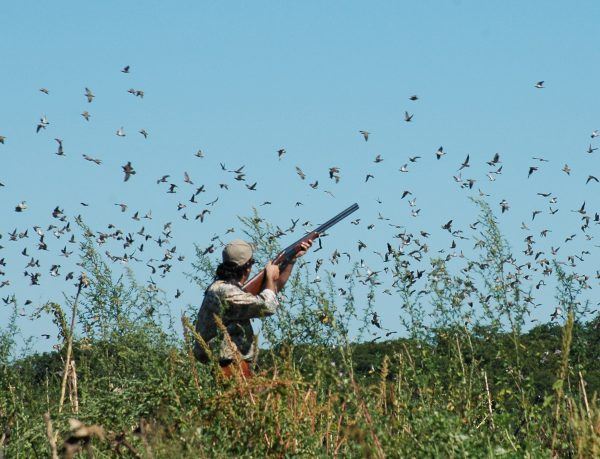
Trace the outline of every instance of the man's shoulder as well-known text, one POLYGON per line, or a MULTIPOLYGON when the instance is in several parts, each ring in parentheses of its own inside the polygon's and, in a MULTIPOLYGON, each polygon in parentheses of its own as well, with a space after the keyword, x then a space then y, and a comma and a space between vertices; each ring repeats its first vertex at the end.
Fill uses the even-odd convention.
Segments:
POLYGON ((233 292, 238 292, 242 291, 242 287, 240 284, 234 283, 229 282, 221 280, 217 280, 211 284, 207 290, 209 292, 219 295, 221 295, 233 292))

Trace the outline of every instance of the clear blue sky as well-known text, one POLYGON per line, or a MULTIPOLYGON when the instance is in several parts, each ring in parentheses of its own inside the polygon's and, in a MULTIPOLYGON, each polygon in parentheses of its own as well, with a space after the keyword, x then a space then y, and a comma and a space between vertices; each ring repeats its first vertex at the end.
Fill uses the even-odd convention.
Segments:
MULTIPOLYGON (((210 2, 49 2, 5 2, 0 17, 0 134, 7 137, 0 149, 0 233, 1 256, 10 264, 4 270, 12 285, 0 288, 0 297, 15 293, 20 303, 29 297, 37 305, 49 300, 61 301, 65 282, 48 276, 49 267, 66 241, 47 236, 51 254, 42 256, 42 287, 29 287, 21 271, 28 260, 19 253, 26 244, 37 258, 34 242, 9 243, 7 232, 51 224, 51 210, 58 205, 71 217, 80 213, 94 230, 105 230, 109 222, 127 231, 137 231, 141 224, 130 219, 134 212, 152 209, 154 220, 145 226, 156 236, 163 223, 172 220, 177 250, 188 257, 166 279, 154 278, 171 297, 178 286, 185 294, 172 305, 175 318, 187 304, 198 305, 202 294, 183 277, 193 256, 193 242, 207 247, 211 237, 236 224, 236 215, 248 215, 253 207, 269 199, 274 205, 260 209, 274 223, 286 228, 291 218, 321 222, 356 200, 360 205, 361 225, 340 224, 326 250, 351 248, 355 255, 358 238, 369 246, 361 255, 373 270, 381 269, 373 250, 383 251, 394 230, 376 219, 379 212, 413 232, 430 231, 432 251, 448 248, 452 240, 439 226, 453 218, 457 228, 467 229, 476 213, 468 198, 482 188, 496 213, 503 198, 512 206, 501 218, 502 229, 516 252, 523 249, 525 235, 535 234, 540 249, 562 246, 558 259, 586 248, 592 252, 580 269, 592 276, 598 268, 598 239, 584 241, 578 214, 569 212, 586 201, 589 214, 598 210, 600 183, 584 184, 588 174, 600 175, 599 152, 586 154, 587 144, 600 145, 589 133, 600 128, 597 81, 600 68, 599 2, 402 2, 398 1, 210 2), (461 189, 452 177, 468 153, 472 164, 461 176, 478 180, 471 193, 461 189), (219 169, 219 161, 231 169, 244 165, 248 183, 259 182, 253 193, 219 169), (493 183, 487 179, 488 162, 496 151, 502 155, 503 173, 493 183), (184 171, 207 189, 195 207, 188 202, 194 187, 183 182, 184 171), (221 199, 203 225, 192 218, 218 195, 221 199), (547 201, 535 193, 551 192, 558 197, 559 214, 549 215, 547 201), (166 173, 180 190, 171 196, 155 180, 166 173), (415 219, 401 193, 410 189, 421 212, 415 219), (138 173, 124 184, 120 167, 130 160, 138 173), (337 185, 327 177, 329 166, 341 167, 341 181, 337 185), (397 170, 415 154, 423 158, 403 174, 397 170), (177 202, 188 203, 189 223, 180 219, 177 202), (35 126, 44 113, 51 124, 36 135, 35 126), (57 157, 55 137, 63 139, 66 157, 57 157), (30 207, 22 214, 14 213, 14 206, 24 199, 30 207), (104 160, 99 167, 82 159, 82 153, 104 160), (97 96, 89 105, 83 94, 86 86, 97 96), (128 88, 144 90, 143 100, 127 93, 128 88), (434 156, 439 145, 448 153, 438 162, 434 156), (300 181, 294 166, 303 168, 308 180, 300 181), (403 121, 405 109, 415 116, 410 124, 403 121), (130 206, 124 214, 113 204, 122 202, 130 206), (527 180, 528 167, 534 165, 540 169, 527 180), (566 162, 573 169, 570 177, 561 171, 566 162), (573 243, 562 242, 571 233, 579 233, 573 243), (279 147, 288 151, 281 161, 276 160, 279 147), (548 238, 540 240, 539 231, 551 228, 548 238), (537 209, 544 211, 531 223, 531 211, 537 209), (88 123, 79 115, 86 109, 92 116, 88 123), (206 153, 204 160, 193 157, 198 148, 206 153), (536 163, 531 156, 543 156, 549 163, 536 163), (117 137, 114 132, 123 125, 126 137, 117 137), (218 183, 230 183, 230 191, 219 190, 218 183), (365 143, 358 130, 372 132, 365 143), (137 131, 143 127, 150 133, 146 140, 137 131), (529 232, 519 229, 523 220, 531 227, 529 232), (546 89, 533 88, 542 79, 546 89), (307 184, 319 180, 317 191, 307 184), (376 177, 364 184, 367 172, 376 177), (130 75, 119 71, 130 64, 130 75), (378 153, 385 161, 372 163, 378 153)), ((399 305, 395 299, 379 295, 376 309, 388 328, 398 328, 399 305)), ((542 306, 533 314, 545 321, 555 306, 551 287, 537 292, 542 306)), ((56 333, 45 319, 36 323, 23 322, 27 334, 56 333)), ((147 280, 148 271, 137 267, 140 282, 147 280)), ((147 256, 161 257, 161 250, 149 248, 147 256)), ((7 307, 0 305, 0 321, 8 317, 7 307)), ((61 257, 62 272, 72 271, 61 257)), ((50 347, 50 341, 41 341, 38 349, 50 347)), ((588 234, 597 236, 597 227, 592 224, 588 234)))

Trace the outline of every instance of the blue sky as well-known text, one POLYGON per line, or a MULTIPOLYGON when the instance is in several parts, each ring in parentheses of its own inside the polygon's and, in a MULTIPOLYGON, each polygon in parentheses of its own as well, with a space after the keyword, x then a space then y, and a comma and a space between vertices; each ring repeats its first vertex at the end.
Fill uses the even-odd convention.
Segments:
MULTIPOLYGON (((172 306, 175 316, 188 304, 199 304, 202 294, 181 275, 189 269, 194 243, 204 246, 266 199, 274 203, 260 210, 271 221, 285 228, 293 217, 320 223, 356 200, 361 206, 361 224, 335 227, 335 243, 326 240, 326 250, 349 248, 374 269, 381 268, 371 250, 383 250, 394 231, 376 218, 379 212, 411 232, 431 231, 431 249, 448 249, 452 239, 439 227, 451 218, 459 228, 468 228, 477 212, 467 198, 482 188, 496 213, 503 198, 512 206, 501 218, 501 228, 515 250, 522 250, 524 236, 552 229, 538 247, 564 246, 558 257, 588 248, 592 253, 581 269, 592 276, 597 268, 597 240, 584 241, 578 214, 569 212, 585 200, 591 216, 598 208, 598 183, 584 184, 589 173, 599 175, 598 153, 586 154, 588 144, 600 145, 589 133, 600 128, 597 85, 600 60, 597 2, 360 2, 356 1, 254 2, 78 2, 44 3, 26 1, 5 3, 0 16, 0 134, 7 137, 0 149, 0 235, 11 285, 0 289, 0 297, 14 293, 20 302, 29 297, 35 304, 61 299, 66 282, 48 276, 49 265, 66 242, 47 237, 53 255, 43 259, 42 287, 29 287, 21 272, 27 260, 19 254, 26 243, 8 243, 8 231, 52 223, 51 210, 58 205, 71 217, 80 213, 94 230, 104 230, 109 222, 133 232, 142 225, 130 219, 134 212, 152 210, 154 219, 145 226, 156 235, 164 222, 172 221, 178 252, 187 256, 168 278, 154 280, 171 295, 179 287, 185 292, 172 306), (207 190, 196 207, 187 202, 190 222, 182 221, 176 205, 189 199, 194 187, 182 182, 184 170, 207 190), (468 153, 472 166, 461 175, 478 180, 470 194, 459 187, 453 178, 468 153), (220 170, 220 161, 232 170, 244 164, 248 183, 259 182, 254 193, 220 170), (498 151, 501 155, 504 173, 490 183, 486 163, 498 151), (551 192, 558 197, 559 214, 549 215, 547 201, 535 193, 551 192), (203 225, 192 217, 219 195, 220 199, 203 225), (401 194, 410 189, 421 212, 415 219, 401 194), (167 184, 155 185, 163 173, 179 186, 177 195, 166 195, 167 184), (120 167, 130 160, 138 173, 124 184, 120 167), (415 155, 423 157, 404 174, 397 170, 415 155), (328 168, 341 167, 340 184, 329 180, 328 168), (45 114, 51 125, 36 135, 38 119, 45 114), (63 139, 66 157, 57 157, 55 137, 63 139), (82 153, 104 160, 99 167, 82 159, 82 153), (30 208, 17 215, 13 207, 24 199, 30 208), (83 95, 87 86, 97 95, 90 105, 83 95), (128 88, 144 90, 143 100, 127 93, 128 88), (369 251, 356 253, 356 241, 365 241, 369 251), (434 156, 439 145, 448 153, 438 162, 434 156), (308 174, 305 182, 296 177, 295 165, 308 174), (562 241, 573 232, 579 235, 569 246, 562 241), (410 124, 403 121, 405 109, 415 116, 410 124), (130 206, 124 214, 113 204, 122 202, 130 206), (127 136, 118 138, 114 132, 123 125, 127 136), (570 177, 561 171, 566 162, 573 169, 570 177), (281 161, 276 160, 279 147, 288 151, 281 161), (92 113, 89 123, 80 116, 84 109, 92 113), (218 183, 230 183, 230 191, 219 190, 218 183), (198 148, 207 154, 203 159, 193 157, 198 148), (358 130, 372 132, 365 143, 358 130), (150 133, 146 140, 137 131, 143 127, 150 133), (542 156, 550 162, 538 163, 530 157, 542 156), (544 210, 532 223, 531 211, 544 210), (523 220, 531 227, 529 232, 519 229, 523 220), (540 79, 545 81, 545 89, 533 88, 540 79), (528 180, 529 166, 540 167, 528 180), (376 177, 364 184, 367 172, 376 177), (119 71, 130 64, 130 75, 119 71), (316 191, 307 184, 319 180, 316 191), (378 153, 385 161, 372 163, 378 153)), ((399 305, 391 298, 380 296, 376 308, 388 328, 398 327, 399 305)), ((538 293, 542 307, 533 313, 543 321, 555 307, 551 287, 538 293)), ((54 333, 46 322, 23 322, 27 334, 54 333)), ((135 268, 141 281, 147 280, 147 270, 135 268)), ((0 305, 0 320, 8 316, 8 309, 0 305)), ((51 344, 41 340, 39 350, 51 344)))

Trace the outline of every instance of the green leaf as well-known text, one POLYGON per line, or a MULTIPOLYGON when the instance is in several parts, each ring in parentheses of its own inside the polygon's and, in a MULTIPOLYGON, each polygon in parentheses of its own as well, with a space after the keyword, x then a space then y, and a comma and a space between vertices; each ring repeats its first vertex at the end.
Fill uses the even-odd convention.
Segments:
POLYGON ((562 389, 564 381, 559 379, 560 380, 555 381, 552 387, 553 389, 553 390, 557 391, 560 389, 562 389))

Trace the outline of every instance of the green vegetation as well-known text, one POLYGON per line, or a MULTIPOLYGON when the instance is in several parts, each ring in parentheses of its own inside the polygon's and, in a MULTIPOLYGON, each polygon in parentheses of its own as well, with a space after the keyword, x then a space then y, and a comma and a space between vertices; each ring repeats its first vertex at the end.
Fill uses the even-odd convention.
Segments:
MULTIPOLYGON (((479 258, 467 261, 473 269, 452 274, 448 259, 434 259, 424 281, 427 289, 415 289, 416 277, 399 250, 391 254, 396 292, 402 307, 406 338, 382 342, 365 342, 375 303, 374 274, 365 282, 366 298, 358 298, 359 265, 346 279, 341 296, 332 273, 321 273, 321 282, 311 282, 306 267, 297 271, 286 289, 285 309, 264 323, 262 339, 271 345, 260 356, 258 376, 250 380, 223 380, 216 366, 196 364, 191 353, 193 310, 181 319, 185 333, 181 336, 159 290, 138 285, 132 276, 116 277, 88 237, 81 250, 84 275, 79 279, 80 296, 71 291, 64 305, 49 303, 37 312, 53 319, 64 345, 54 352, 15 358, 15 344, 19 331, 13 320, 0 331, 0 457, 51 457, 54 448, 59 456, 128 457, 386 457, 600 457, 600 318, 586 321, 586 304, 578 301, 586 281, 555 264, 552 270, 558 285, 556 300, 564 312, 564 319, 523 331, 530 306, 529 291, 487 205, 481 203, 479 258), (362 322, 360 341, 349 342, 349 326, 352 321, 362 322), (65 364, 71 336, 73 366, 65 364), (64 403, 60 403, 64 379, 64 403)), ((278 249, 274 231, 256 215, 241 220, 249 237, 259 244, 258 260, 264 261, 278 249)), ((200 289, 208 284, 214 266, 199 248, 190 278, 200 289)))

